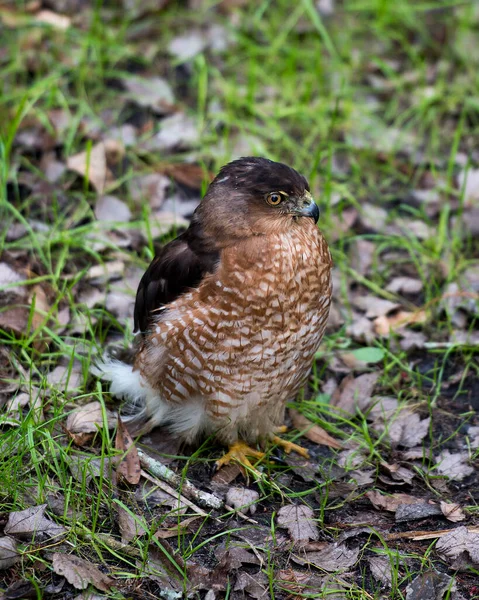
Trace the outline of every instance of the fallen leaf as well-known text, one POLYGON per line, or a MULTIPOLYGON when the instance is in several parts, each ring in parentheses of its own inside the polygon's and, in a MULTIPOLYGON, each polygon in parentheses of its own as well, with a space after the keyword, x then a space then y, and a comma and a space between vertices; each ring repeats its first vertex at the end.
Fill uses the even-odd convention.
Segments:
POLYGON ((401 336, 400 345, 401 349, 408 351, 414 349, 423 349, 427 341, 427 337, 424 333, 412 331, 407 329, 397 332, 401 336))
POLYGON ((67 161, 67 165, 69 169, 74 171, 89 181, 99 194, 103 194, 106 187, 113 179, 112 175, 107 166, 106 151, 105 143, 101 142, 91 147, 90 151, 84 151, 72 156, 68 157, 67 161))
POLYGON ((126 427, 118 416, 118 422, 117 433, 115 443, 115 448, 125 453, 121 461, 117 467, 117 473, 123 477, 130 484, 135 485, 139 483, 141 475, 141 467, 137 449, 134 444, 133 440, 126 427))
POLYGON ((66 393, 72 394, 78 391, 83 385, 83 375, 81 369, 81 364, 77 361, 70 365, 59 365, 47 374, 46 378, 49 385, 58 389, 66 393))
MULTIPOLYGON (((418 445, 424 438, 428 434, 431 420, 430 416, 422 420, 418 414, 404 408, 388 423, 385 424, 384 429, 387 429, 389 438, 393 442, 399 445, 407 447, 413 447, 418 445)), ((378 427, 379 429, 383 429, 383 427, 378 427)))
POLYGON ((357 238, 351 243, 350 256, 351 268, 363 276, 367 274, 373 262, 373 256, 376 251, 376 244, 368 240, 357 238))
POLYGON ((122 540, 123 543, 129 543, 135 539, 143 536, 146 532, 146 530, 141 523, 141 519, 135 519, 132 514, 120 505, 116 503, 115 507, 118 514, 118 522, 122 540))
POLYGON ((190 60, 207 48, 208 42, 204 33, 200 30, 191 29, 186 33, 172 39, 168 46, 168 52, 181 62, 184 62, 190 60))
MULTIPOLYGON (((91 433, 95 433, 104 426, 103 415, 103 411, 101 403, 97 401, 93 401, 72 411, 68 416, 65 427, 69 434, 73 436, 77 434, 91 433)), ((108 429, 114 427, 116 420, 115 415, 106 408, 105 411, 108 429)))
POLYGON ((423 288, 423 283, 421 280, 409 277, 394 277, 389 283, 386 287, 387 291, 394 293, 415 294, 420 292, 423 288))
POLYGON ((400 311, 392 317, 382 316, 379 317, 374 320, 374 329, 377 334, 387 338, 390 335, 391 331, 395 331, 402 327, 417 324, 421 324, 427 322, 427 315, 425 310, 418 310, 414 312, 400 311))
MULTIPOLYGON (((312 590, 316 591, 323 589, 324 578, 310 571, 298 571, 291 569, 285 569, 278 572, 277 576, 278 580, 281 584, 281 587, 294 594, 301 594, 301 598, 304 594, 309 594, 312 590)), ((328 592, 327 597, 331 598, 331 596, 328 592)), ((338 589, 339 585, 335 588, 338 589)))
POLYGON ((85 560, 75 556, 62 553, 53 553, 53 569, 55 573, 66 578, 68 582, 77 589, 86 589, 89 584, 91 584, 98 589, 102 591, 107 592, 113 584, 113 580, 103 573, 95 566, 91 563, 85 560))
POLYGON ((197 190, 201 189, 202 184, 206 181, 211 182, 214 176, 199 165, 186 163, 164 163, 158 167, 161 172, 178 182, 191 188, 197 190))
POLYGON ((277 515, 278 526, 287 529, 291 537, 294 541, 307 540, 312 539, 317 540, 319 535, 316 523, 313 518, 313 510, 307 506, 303 505, 287 505, 280 508, 277 515))
POLYGON ((324 430, 320 427, 314 424, 294 409, 289 409, 289 412, 294 428, 302 432, 302 435, 316 444, 328 446, 335 449, 339 449, 342 447, 340 443, 324 430))
POLYGON ((17 544, 15 540, 9 537, 0 537, 0 570, 4 570, 9 568, 15 564, 19 561, 21 555, 17 548, 17 544))
POLYGON ((367 295, 369 296, 358 296, 353 299, 353 302, 357 307, 366 312, 366 318, 373 318, 386 315, 399 308, 399 304, 378 297, 367 295))
POLYGON ((368 230, 373 231, 383 231, 385 228, 388 215, 387 211, 381 207, 368 203, 364 203, 361 207, 360 218, 361 222, 368 230))
POLYGON ((148 78, 136 76, 131 76, 126 79, 122 79, 122 83, 126 90, 125 97, 131 100, 140 106, 152 108, 158 114, 163 114, 172 112, 175 101, 172 89, 170 85, 166 79, 159 77, 148 78))
POLYGON ((371 407, 367 416, 368 420, 372 421, 376 421, 380 419, 387 422, 390 419, 398 412, 399 404, 397 399, 393 397, 383 396, 373 396, 371 403, 371 407))
POLYGON ((404 482, 410 484, 415 475, 414 472, 396 463, 390 464, 385 462, 381 462, 381 468, 387 471, 390 476, 397 482, 404 482))
POLYGON ((170 151, 174 149, 187 149, 197 145, 199 141, 200 136, 195 119, 182 113, 176 113, 163 119, 160 123, 160 131, 154 136, 145 142, 143 146, 146 150, 155 151, 170 151))
POLYGON ((456 481, 461 481, 466 477, 474 473, 474 468, 468 464, 469 458, 468 454, 466 452, 460 453, 452 453, 448 450, 443 450, 435 459, 438 472, 456 481))
POLYGON ((102 264, 95 265, 89 269, 85 275, 85 278, 97 284, 103 284, 110 280, 119 278, 124 274, 125 268, 125 262, 118 260, 113 261, 109 261, 102 264))
POLYGON ((223 467, 212 477, 211 482, 215 484, 228 485, 241 474, 241 470, 240 466, 236 463, 231 463, 223 467))
MULTIPOLYGON (((364 316, 360 316, 359 313, 353 313, 353 320, 346 328, 347 335, 359 342, 369 343, 373 341, 376 336, 373 329, 373 322, 364 316)), ((340 323, 336 326, 339 327, 340 323)))
POLYGON ((26 281, 26 276, 15 270, 6 262, 0 262, 0 295, 10 295, 10 294, 24 298, 27 296, 27 288, 24 286, 14 284, 26 281))
POLYGON ((464 204, 466 207, 479 205, 479 169, 468 169, 461 172, 458 177, 458 186, 461 190, 464 189, 464 204))
POLYGON ((443 514, 448 520, 452 522, 456 522, 463 521, 466 517, 460 505, 456 503, 448 503, 444 501, 440 501, 440 507, 443 514))
POLYGON ((16 538, 27 541, 35 540, 40 541, 53 538, 57 538, 65 534, 67 530, 62 526, 57 524, 44 515, 47 504, 42 505, 34 506, 22 511, 11 512, 8 517, 8 522, 4 529, 5 533, 16 538))
POLYGON ((377 510, 386 510, 394 513, 401 504, 422 504, 426 502, 423 498, 417 498, 407 494, 398 493, 389 495, 384 495, 377 490, 373 490, 366 492, 365 496, 366 496, 377 510))
POLYGON ((124 202, 113 196, 106 195, 98 198, 95 207, 95 216, 99 221, 114 222, 128 222, 131 218, 131 212, 127 205, 124 202))
POLYGON ((446 574, 430 570, 417 576, 406 588, 406 600, 441 600, 444 598, 454 600, 454 596, 449 594, 457 589, 453 578, 446 574))
POLYGON ((463 526, 459 526, 440 538, 436 545, 436 551, 445 560, 450 559, 454 561, 450 566, 454 569, 461 565, 468 555, 474 564, 479 564, 479 533, 473 533, 463 526))
MULTIPOLYGON (((264 573, 260 571, 258 573, 252 574, 243 570, 238 572, 233 590, 239 592, 243 592, 245 598, 247 597, 251 597, 257 600, 266 600, 269 594, 269 583, 268 579, 264 573)), ((207 600, 206 596, 204 600, 207 600)))
POLYGON ((356 414, 358 411, 363 412, 367 409, 371 400, 371 395, 380 374, 378 371, 371 373, 366 373, 356 378, 352 376, 348 376, 344 378, 339 387, 333 395, 331 401, 331 405, 343 411, 352 415, 356 414))
POLYGON ((135 202, 140 203, 146 202, 154 209, 159 209, 162 205, 166 197, 166 192, 171 185, 171 182, 169 178, 159 173, 153 173, 131 179, 129 183, 129 188, 131 196, 135 202))
POLYGON ((390 559, 385 557, 379 556, 374 556, 367 559, 371 573, 374 578, 381 583, 390 587, 392 582, 392 574, 391 563, 390 559))
POLYGON ((256 511, 255 503, 259 500, 259 495, 256 491, 240 487, 231 487, 228 491, 226 497, 226 502, 227 504, 244 513, 250 512, 253 515, 256 511))
POLYGON ((64 30, 68 29, 71 25, 71 19, 67 16, 58 14, 50 10, 45 9, 38 12, 35 16, 35 20, 41 23, 44 23, 53 27, 57 29, 64 30))
POLYGON ((329 572, 341 572, 351 567, 357 562, 360 550, 360 548, 348 548, 345 544, 339 543, 327 544, 320 552, 309 552, 301 556, 301 564, 311 564, 319 568, 329 572))

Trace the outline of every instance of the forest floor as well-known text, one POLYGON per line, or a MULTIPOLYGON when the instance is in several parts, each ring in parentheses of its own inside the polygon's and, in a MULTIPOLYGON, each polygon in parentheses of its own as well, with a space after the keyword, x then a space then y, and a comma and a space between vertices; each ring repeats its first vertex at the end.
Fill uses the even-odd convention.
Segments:
POLYGON ((0 598, 96 599, 101 598, 276 598, 451 600, 479 598, 479 43, 479 3, 466 1, 286 0, 249 2, 240 0, 139 1, 27 0, 0 3, 0 251, 0 598), (91 363, 105 352, 127 355, 133 339, 132 307, 139 279, 157 249, 184 229, 213 175, 230 159, 253 154, 287 162, 308 177, 321 211, 320 224, 334 257, 334 299, 329 324, 304 394, 289 406, 287 437, 309 448, 309 461, 271 449, 270 460, 257 465, 260 477, 231 465, 215 473, 212 465, 224 450, 208 439, 198 448, 182 448, 161 429, 132 443, 115 414, 119 403, 91 372, 91 363))

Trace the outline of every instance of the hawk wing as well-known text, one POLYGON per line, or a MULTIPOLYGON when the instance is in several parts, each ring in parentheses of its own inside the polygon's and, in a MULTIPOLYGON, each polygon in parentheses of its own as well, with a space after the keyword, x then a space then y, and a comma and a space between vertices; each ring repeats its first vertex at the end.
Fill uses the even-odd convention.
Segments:
POLYGON ((158 314, 158 309, 172 302, 189 289, 197 287, 205 275, 214 271, 219 261, 219 251, 205 243, 200 225, 193 223, 188 230, 162 248, 159 254, 155 257, 142 277, 137 292, 134 311, 134 331, 139 330, 144 336, 158 314))

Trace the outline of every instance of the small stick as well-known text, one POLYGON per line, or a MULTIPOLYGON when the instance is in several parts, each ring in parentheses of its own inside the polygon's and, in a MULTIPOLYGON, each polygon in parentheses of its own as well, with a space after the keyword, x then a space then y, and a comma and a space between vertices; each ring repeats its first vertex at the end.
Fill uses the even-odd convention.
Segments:
POLYGON ((200 490, 193 485, 189 480, 181 477, 162 463, 152 458, 142 451, 138 450, 141 466, 152 473, 156 477, 181 490, 181 494, 192 500, 205 508, 210 508, 219 509, 225 505, 222 500, 213 494, 200 490))
POLYGON ((157 478, 150 475, 143 470, 141 470, 141 475, 146 479, 157 486, 159 488, 170 495, 174 498, 178 499, 181 504, 188 507, 192 510, 199 515, 203 517, 208 517, 209 515, 197 506, 192 502, 182 495, 175 489, 167 483, 157 478))

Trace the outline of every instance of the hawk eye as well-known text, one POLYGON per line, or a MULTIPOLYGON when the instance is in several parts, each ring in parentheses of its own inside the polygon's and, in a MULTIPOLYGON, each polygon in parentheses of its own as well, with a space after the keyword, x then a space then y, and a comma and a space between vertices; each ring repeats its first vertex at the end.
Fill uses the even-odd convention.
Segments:
POLYGON ((282 195, 278 192, 274 192, 267 195, 266 202, 272 206, 276 206, 280 204, 283 199, 282 195))

